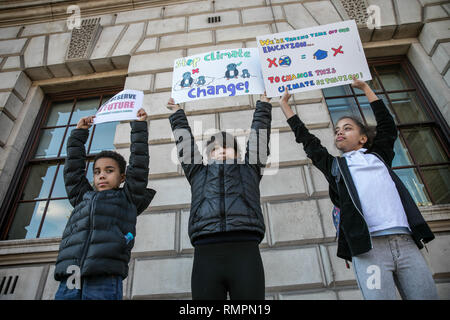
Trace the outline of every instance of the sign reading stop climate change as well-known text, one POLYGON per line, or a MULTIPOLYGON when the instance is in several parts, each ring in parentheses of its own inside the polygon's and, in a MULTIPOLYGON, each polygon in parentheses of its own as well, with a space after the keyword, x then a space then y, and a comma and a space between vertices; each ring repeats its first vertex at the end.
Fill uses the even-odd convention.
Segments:
POLYGON ((232 49, 213 51, 177 59, 174 62, 172 85, 172 98, 178 103, 209 98, 235 96, 249 94, 259 94, 264 93, 264 82, 262 76, 259 56, 257 48, 239 48, 237 49, 232 49))
POLYGON ((257 37, 257 41, 267 95, 269 97, 281 96, 287 88, 290 93, 319 89, 347 84, 352 82, 354 78, 365 81, 371 80, 371 76, 358 32, 357 26, 354 20, 350 20, 337 23, 281 33, 262 36, 257 37))
POLYGON ((143 92, 136 90, 123 90, 114 96, 101 106, 98 110, 94 119, 94 124, 117 121, 134 120, 138 119, 137 113, 140 108, 142 108, 143 96, 143 92))

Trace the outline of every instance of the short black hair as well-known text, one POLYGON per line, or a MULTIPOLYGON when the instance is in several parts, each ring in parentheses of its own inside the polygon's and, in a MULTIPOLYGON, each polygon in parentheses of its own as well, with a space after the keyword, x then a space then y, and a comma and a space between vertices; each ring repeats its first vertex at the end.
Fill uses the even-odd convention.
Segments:
POLYGON ((224 148, 233 148, 237 157, 240 154, 238 144, 236 138, 232 135, 224 131, 221 131, 211 136, 209 140, 207 142, 206 147, 207 155, 209 156, 215 145, 219 145, 223 147, 224 148))
POLYGON ((106 150, 102 151, 96 155, 94 159, 93 166, 94 167, 97 160, 101 158, 110 158, 114 160, 118 163, 119 169, 121 174, 125 173, 126 166, 126 162, 122 155, 114 151, 106 150))
POLYGON ((368 150, 371 146, 375 137, 375 128, 364 125, 362 121, 358 118, 354 116, 342 116, 336 123, 344 119, 349 119, 353 121, 359 128, 360 129, 360 133, 366 136, 367 138, 367 142, 362 146, 368 150))

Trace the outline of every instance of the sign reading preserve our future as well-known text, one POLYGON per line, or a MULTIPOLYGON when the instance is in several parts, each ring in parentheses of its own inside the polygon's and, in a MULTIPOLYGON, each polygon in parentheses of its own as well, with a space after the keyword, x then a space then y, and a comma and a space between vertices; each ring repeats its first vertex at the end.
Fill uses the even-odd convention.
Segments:
POLYGON ((94 119, 94 124, 117 121, 134 120, 138 119, 137 114, 138 110, 142 108, 143 96, 143 92, 136 90, 123 90, 114 96, 101 106, 98 110, 94 119))
POLYGON ((174 62, 172 85, 172 98, 178 103, 202 99, 219 97, 234 96, 249 94, 260 94, 264 93, 264 82, 262 76, 258 52, 257 48, 241 48, 237 49, 232 49, 213 51, 177 59, 174 62))
POLYGON ((306 91, 348 84, 352 82, 354 78, 365 81, 372 79, 369 70, 355 20, 350 20, 337 23, 257 37, 257 41, 266 91, 268 97, 282 96, 286 87, 290 93, 306 91))

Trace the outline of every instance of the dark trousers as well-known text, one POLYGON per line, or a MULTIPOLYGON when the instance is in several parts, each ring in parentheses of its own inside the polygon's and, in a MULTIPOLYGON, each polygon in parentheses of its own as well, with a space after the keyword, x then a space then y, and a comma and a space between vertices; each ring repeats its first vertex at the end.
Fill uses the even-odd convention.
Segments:
POLYGON ((264 270, 257 241, 250 242, 235 242, 219 243, 199 245, 195 247, 191 284, 193 300, 226 300, 228 292, 231 300, 264 300, 265 294, 265 285, 264 270))
POLYGON ((121 276, 113 276, 86 277, 81 277, 81 289, 69 288, 66 284, 66 280, 61 281, 58 289, 55 295, 55 300, 122 300, 123 296, 123 287, 122 282, 123 280, 121 276))

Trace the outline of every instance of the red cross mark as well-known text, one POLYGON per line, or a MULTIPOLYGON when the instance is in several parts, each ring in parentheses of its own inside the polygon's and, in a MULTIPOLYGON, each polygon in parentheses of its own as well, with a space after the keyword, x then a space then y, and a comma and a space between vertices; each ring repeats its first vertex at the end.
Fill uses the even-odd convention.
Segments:
POLYGON ((199 73, 199 68, 195 69, 192 70, 192 74, 199 73))
POLYGON ((273 64, 275 67, 279 67, 278 66, 276 63, 276 59, 278 58, 273 58, 273 60, 272 60, 269 58, 267 58, 268 63, 269 61, 269 66, 267 67, 271 68, 273 64))
POLYGON ((332 48, 332 49, 334 52, 333 56, 335 56, 339 53, 343 54, 344 52, 340 49, 342 49, 342 44, 338 49, 332 48))

